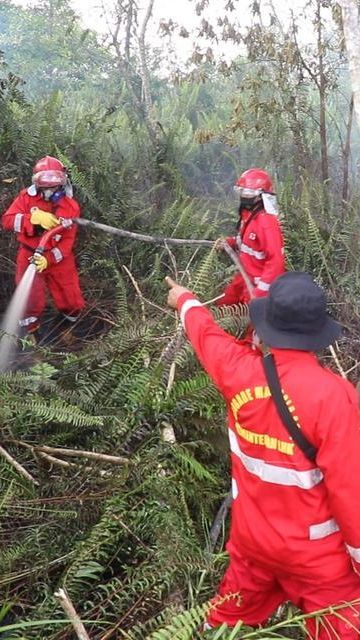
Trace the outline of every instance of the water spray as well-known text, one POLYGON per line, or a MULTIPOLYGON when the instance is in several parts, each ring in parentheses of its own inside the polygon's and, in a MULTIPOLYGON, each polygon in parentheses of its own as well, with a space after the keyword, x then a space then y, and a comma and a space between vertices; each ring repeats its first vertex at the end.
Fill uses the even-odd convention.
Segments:
MULTIPOLYGON (((6 371, 10 368, 16 352, 17 344, 21 329, 20 321, 24 314, 36 273, 36 265, 30 260, 29 265, 16 288, 3 318, 0 329, 1 334, 0 343, 0 372, 6 371)), ((42 235, 39 245, 34 252, 34 254, 43 255, 46 249, 48 243, 53 235, 63 231, 64 225, 60 224, 42 235)))

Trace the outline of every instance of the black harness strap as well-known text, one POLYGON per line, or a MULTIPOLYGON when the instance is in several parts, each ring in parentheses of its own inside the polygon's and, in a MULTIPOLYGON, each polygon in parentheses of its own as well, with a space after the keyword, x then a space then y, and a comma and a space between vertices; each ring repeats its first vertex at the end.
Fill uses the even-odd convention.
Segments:
POLYGON ((287 406, 282 393, 280 382, 273 356, 271 353, 267 353, 262 359, 268 385, 279 415, 289 434, 310 461, 315 461, 317 452, 315 448, 307 439, 299 428, 292 416, 287 406))

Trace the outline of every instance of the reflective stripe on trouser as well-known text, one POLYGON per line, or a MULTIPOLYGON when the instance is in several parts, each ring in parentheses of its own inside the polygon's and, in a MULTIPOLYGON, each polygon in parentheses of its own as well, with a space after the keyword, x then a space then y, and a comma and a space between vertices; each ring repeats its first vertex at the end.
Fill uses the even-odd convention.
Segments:
POLYGON ((310 526, 309 531, 309 540, 316 540, 324 538, 333 533, 339 531, 339 527, 334 518, 328 520, 321 523, 315 524, 310 526))
POLYGON ((30 316, 19 320, 19 325, 22 327, 27 327, 38 322, 38 318, 34 316, 30 316))
MULTIPOLYGON (((42 273, 36 275, 33 284, 25 313, 23 319, 33 316, 34 317, 40 318, 44 310, 46 302, 45 292, 47 287, 52 297, 56 308, 60 311, 70 315, 77 315, 84 308, 85 304, 80 288, 78 276, 75 264, 74 257, 71 255, 55 265, 51 265, 42 273)), ((33 254, 25 248, 21 247, 17 253, 16 283, 18 284, 27 268, 29 264, 29 258, 33 254)))
POLYGON ((257 285, 258 289, 262 291, 268 291, 270 287, 270 284, 265 282, 260 279, 259 278, 257 285))
POLYGON ((360 548, 356 548, 346 544, 346 547, 349 553, 353 560, 360 563, 360 548))
POLYGON ((65 319, 71 323, 75 323, 78 319, 80 314, 72 316, 65 313, 63 313, 63 315, 64 319, 65 319))
POLYGON ((268 291, 270 287, 270 284, 265 282, 258 276, 254 277, 254 282, 258 289, 262 291, 268 291))

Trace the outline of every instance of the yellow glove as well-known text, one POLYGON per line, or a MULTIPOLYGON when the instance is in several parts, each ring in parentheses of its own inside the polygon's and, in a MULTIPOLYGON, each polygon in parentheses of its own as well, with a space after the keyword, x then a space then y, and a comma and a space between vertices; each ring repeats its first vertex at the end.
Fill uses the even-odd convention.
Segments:
POLYGON ((32 261, 35 265, 37 272, 40 273, 44 271, 48 266, 48 262, 46 257, 36 252, 33 256, 32 261))
POLYGON ((47 230, 51 229, 60 224, 59 220, 56 216, 49 212, 44 211, 34 206, 31 210, 30 222, 34 225, 39 225, 47 230))

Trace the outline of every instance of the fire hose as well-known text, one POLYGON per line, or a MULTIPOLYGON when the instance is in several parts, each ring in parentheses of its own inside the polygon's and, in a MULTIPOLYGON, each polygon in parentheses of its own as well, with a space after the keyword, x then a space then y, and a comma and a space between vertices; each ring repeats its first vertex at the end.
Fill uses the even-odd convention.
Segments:
MULTIPOLYGON (((188 245, 193 246, 205 246, 212 247, 216 244, 214 240, 200 239, 189 239, 165 238, 132 232, 83 218, 59 218, 60 224, 46 232, 42 236, 39 245, 33 254, 43 255, 47 245, 52 236, 62 232, 66 228, 70 228, 74 223, 79 226, 101 231, 116 236, 154 244, 166 247, 167 245, 184 246, 188 245)), ((243 277, 251 299, 253 297, 253 285, 251 281, 239 259, 239 257, 224 239, 222 247, 243 277)))

